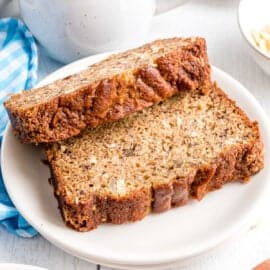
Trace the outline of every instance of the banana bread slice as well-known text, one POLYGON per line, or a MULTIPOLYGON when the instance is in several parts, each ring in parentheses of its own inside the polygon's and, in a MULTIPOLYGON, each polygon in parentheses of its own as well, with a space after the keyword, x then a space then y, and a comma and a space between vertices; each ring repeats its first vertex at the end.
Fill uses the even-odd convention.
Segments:
POLYGON ((102 123, 120 119, 133 112, 139 111, 172 96, 180 91, 194 89, 210 81, 210 68, 208 63, 205 40, 201 38, 173 38, 169 39, 158 40, 133 50, 114 55, 105 60, 91 66, 86 70, 43 87, 11 96, 5 103, 15 133, 22 143, 31 143, 52 142, 65 139, 78 134, 87 126, 94 127, 102 123))
POLYGON ((201 200, 209 191, 221 188, 223 184, 233 181, 246 182, 250 176, 256 173, 263 168, 263 147, 257 122, 250 121, 244 112, 239 108, 214 84, 209 87, 207 94, 202 94, 200 90, 185 92, 116 122, 107 123, 99 127, 87 129, 77 136, 66 141, 58 142, 47 146, 46 152, 52 175, 51 179, 63 218, 67 225, 79 231, 87 231, 95 228, 101 223, 107 222, 119 224, 129 221, 140 220, 151 211, 158 212, 186 204, 189 196, 201 200))

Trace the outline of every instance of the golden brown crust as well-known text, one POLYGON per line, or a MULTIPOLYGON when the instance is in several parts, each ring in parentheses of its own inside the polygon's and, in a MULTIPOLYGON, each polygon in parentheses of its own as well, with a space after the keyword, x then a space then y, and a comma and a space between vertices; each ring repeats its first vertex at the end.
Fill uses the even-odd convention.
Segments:
POLYGON ((254 123, 254 132, 257 133, 257 140, 248 144, 233 146, 223 152, 214 160, 210 164, 206 164, 197 168, 194 168, 194 172, 188 177, 184 178, 174 179, 167 183, 160 185, 150 187, 147 189, 136 190, 127 196, 123 197, 104 196, 94 195, 85 202, 76 204, 70 201, 68 197, 64 197, 57 186, 61 173, 54 167, 53 152, 49 151, 47 154, 51 168, 52 180, 55 190, 55 195, 58 200, 59 205, 63 218, 67 225, 78 231, 88 231, 94 229, 100 224, 106 222, 117 224, 121 224, 130 221, 135 221, 140 220, 150 212, 162 212, 174 207, 185 205, 191 197, 201 200, 208 192, 221 188, 225 184, 233 181, 246 182, 249 178, 263 168, 263 147, 260 136, 257 123, 254 123))
POLYGON ((268 259, 264 261, 255 267, 251 269, 253 270, 269 270, 270 268, 270 259, 268 259))
POLYGON ((153 63, 132 71, 125 72, 80 88, 73 92, 50 99, 50 101, 41 103, 33 107, 22 109, 9 100, 4 104, 7 110, 16 135, 22 143, 33 143, 52 142, 66 139, 77 134, 82 130, 88 126, 94 127, 103 123, 120 119, 132 113, 143 109, 174 95, 179 91, 192 90, 209 82, 210 80, 210 67, 208 63, 205 40, 200 38, 192 40, 189 44, 155 59, 153 63))
POLYGON ((61 179, 61 172, 54 159, 57 149, 47 148, 47 155, 51 170, 55 191, 55 195, 58 200, 60 209, 67 225, 78 231, 87 231, 97 227, 100 223, 107 222, 118 224, 139 220, 146 216, 150 212, 162 212, 174 207, 185 205, 190 197, 200 200, 209 192, 221 188, 224 184, 235 181, 244 182, 248 181, 250 177, 260 171, 264 165, 264 151, 258 123, 250 121, 246 114, 240 108, 236 106, 234 101, 230 100, 225 93, 214 84, 215 94, 221 97, 219 100, 226 100, 227 104, 232 108, 243 121, 245 126, 249 127, 252 133, 252 140, 245 142, 229 145, 208 164, 200 164, 193 168, 188 176, 182 177, 161 183, 157 183, 133 191, 124 196, 115 196, 111 195, 103 196, 94 194, 84 201, 77 204, 56 184, 63 182, 61 179))

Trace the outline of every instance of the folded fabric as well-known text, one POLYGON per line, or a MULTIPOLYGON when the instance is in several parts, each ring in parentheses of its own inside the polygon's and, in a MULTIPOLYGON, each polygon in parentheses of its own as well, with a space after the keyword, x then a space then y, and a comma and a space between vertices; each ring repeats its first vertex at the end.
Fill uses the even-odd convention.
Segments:
MULTIPOLYGON (((20 20, 13 18, 0 19, 0 68, 1 72, 0 81, 0 146, 5 128, 8 122, 8 117, 3 105, 4 100, 5 101, 9 94, 18 92, 24 89, 28 89, 33 87, 37 81, 37 47, 34 38, 27 28, 20 20)), ((14 206, 8 195, 4 186, 1 171, 0 172, 0 224, 2 225, 10 232, 23 237, 30 237, 34 236, 38 233, 27 223, 14 206)))

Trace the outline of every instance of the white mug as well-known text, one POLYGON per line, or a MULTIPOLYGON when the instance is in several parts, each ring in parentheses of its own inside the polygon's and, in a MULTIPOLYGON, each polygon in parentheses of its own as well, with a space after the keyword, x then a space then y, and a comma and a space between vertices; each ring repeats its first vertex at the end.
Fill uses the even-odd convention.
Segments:
MULTIPOLYGON (((155 13, 157 6, 156 0, 19 0, 22 18, 38 41, 45 49, 49 56, 62 62, 67 63, 82 57, 102 52, 127 48, 141 43, 145 38, 150 28, 152 19, 155 13)), ((158 0, 159 2, 168 0, 158 0)))
POLYGON ((17 16, 18 16, 19 13, 17 0, 0 0, 0 18, 4 17, 17 16))

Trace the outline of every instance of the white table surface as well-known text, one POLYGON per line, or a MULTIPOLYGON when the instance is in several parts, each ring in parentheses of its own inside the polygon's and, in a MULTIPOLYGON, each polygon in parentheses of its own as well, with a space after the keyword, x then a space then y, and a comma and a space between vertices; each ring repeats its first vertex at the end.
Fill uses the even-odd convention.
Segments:
MULTIPOLYGON (((243 50, 244 44, 238 28, 237 19, 237 12, 238 0, 194 0, 179 9, 170 12, 154 19, 149 39, 159 38, 169 36, 184 36, 199 35, 205 37, 208 43, 208 49, 211 63, 224 70, 245 85, 256 97, 270 116, 270 78, 265 75, 253 61, 249 55, 243 50)), ((270 218, 268 212, 264 211, 259 220, 254 220, 254 225, 248 231, 244 231, 234 236, 224 244, 204 255, 191 261, 190 265, 180 268, 186 270, 196 270, 205 269, 209 270, 226 269, 233 269, 242 270, 250 269, 255 265, 265 259, 270 257, 270 218)), ((73 270, 96 269, 96 266, 71 256, 52 245, 40 236, 30 239, 22 239, 7 233, 4 229, 0 227, 0 262, 6 262, 32 264, 47 268, 53 270, 60 269, 73 270)), ((40 55, 39 74, 40 79, 61 66, 62 65, 47 58, 41 51, 40 55)), ((107 269, 101 266, 101 269, 107 269)))

